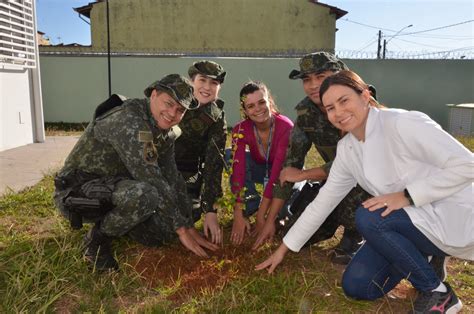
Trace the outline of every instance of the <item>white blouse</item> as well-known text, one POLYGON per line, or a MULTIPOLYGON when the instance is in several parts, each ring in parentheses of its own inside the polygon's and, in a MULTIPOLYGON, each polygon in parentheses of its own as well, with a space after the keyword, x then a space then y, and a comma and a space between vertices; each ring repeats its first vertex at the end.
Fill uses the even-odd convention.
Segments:
POLYGON ((336 158, 333 164, 327 181, 316 198, 307 208, 282 241, 291 251, 299 251, 304 244, 319 227, 336 206, 357 183, 369 193, 376 196, 402 191, 407 188, 415 204, 404 208, 415 226, 431 241, 444 252, 457 257, 474 260, 474 200, 473 196, 474 176, 474 155, 426 115, 420 112, 395 109, 383 109, 371 108, 367 120, 365 142, 360 142, 350 133, 339 141, 336 158))

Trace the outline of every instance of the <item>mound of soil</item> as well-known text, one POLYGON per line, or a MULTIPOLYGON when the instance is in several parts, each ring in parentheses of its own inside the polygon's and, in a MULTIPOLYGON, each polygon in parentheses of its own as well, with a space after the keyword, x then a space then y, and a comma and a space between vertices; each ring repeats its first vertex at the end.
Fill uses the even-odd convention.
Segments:
POLYGON ((205 291, 211 291, 222 288, 227 282, 254 271, 254 267, 258 261, 263 261, 269 254, 269 250, 259 251, 251 251, 253 243, 251 238, 239 246, 235 246, 227 243, 214 253, 208 250, 209 258, 201 258, 195 255, 178 243, 158 248, 151 248, 139 245, 133 248, 131 252, 133 259, 132 265, 141 276, 147 288, 155 288, 160 286, 173 287, 169 297, 174 300, 205 291))

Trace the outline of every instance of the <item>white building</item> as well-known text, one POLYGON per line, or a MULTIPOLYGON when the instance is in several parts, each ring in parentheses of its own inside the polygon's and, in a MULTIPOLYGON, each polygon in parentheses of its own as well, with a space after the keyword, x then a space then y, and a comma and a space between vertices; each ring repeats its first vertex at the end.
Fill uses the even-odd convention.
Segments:
POLYGON ((44 142, 45 137, 44 132, 43 114, 37 37, 35 4, 35 0, 0 0, 0 151, 36 142, 44 142))

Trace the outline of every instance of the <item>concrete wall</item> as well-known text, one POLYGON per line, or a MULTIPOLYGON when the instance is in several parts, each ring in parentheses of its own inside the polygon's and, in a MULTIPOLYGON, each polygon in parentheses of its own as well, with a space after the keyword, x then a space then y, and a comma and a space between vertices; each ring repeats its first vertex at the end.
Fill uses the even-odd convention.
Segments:
MULTIPOLYGON (((37 39, 38 37, 34 36, 35 54, 35 67, 26 68, 17 64, 13 64, 0 62, 0 151, 36 142, 43 142, 45 138, 44 131, 44 126, 41 90, 39 58, 37 39)), ((33 18, 33 27, 32 34, 37 34, 36 21, 36 9, 35 1, 32 2, 33 18)), ((8 21, 6 26, 9 26, 8 21)))
MULTIPOLYGON (((344 60, 353 70, 359 73, 366 82, 376 86, 380 101, 391 107, 420 110, 428 114, 446 128, 448 121, 448 109, 445 104, 474 102, 474 61, 470 60, 344 60)), ((107 69, 107 57, 82 57, 41 55, 40 59, 45 122, 82 122, 90 120, 96 106, 108 96, 107 69)), ((291 70, 298 67, 298 59, 210 58, 222 65, 229 73, 219 95, 226 101, 225 109, 229 125, 233 125, 240 119, 239 110, 238 93, 243 83, 250 79, 265 81, 272 91, 283 114, 295 118, 294 106, 304 95, 301 82, 289 80, 288 75, 291 70)), ((193 58, 113 57, 111 62, 112 70, 112 92, 132 97, 143 97, 143 90, 150 83, 170 73, 179 73, 185 75, 190 64, 200 59, 193 58)))
POLYGON ((28 144, 34 142, 33 131, 33 127, 31 101, 32 96, 30 86, 30 70, 26 69, 0 69, 0 151, 28 144))
MULTIPOLYGON (((232 52, 260 54, 279 52, 297 52, 302 53, 317 50, 334 50, 335 42, 335 15, 330 13, 329 8, 303 0, 180 0, 122 0, 109 2, 109 18, 111 47, 113 51, 153 51, 157 52, 216 53, 222 54, 232 52)), ((106 2, 95 3, 91 11, 91 35, 93 49, 104 50, 107 44, 106 29, 106 2)))

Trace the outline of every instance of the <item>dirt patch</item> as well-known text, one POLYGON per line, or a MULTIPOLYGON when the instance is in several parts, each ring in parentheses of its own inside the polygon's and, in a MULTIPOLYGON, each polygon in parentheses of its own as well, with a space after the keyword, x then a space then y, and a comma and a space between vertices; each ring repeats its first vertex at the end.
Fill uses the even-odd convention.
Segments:
MULTIPOLYGON (((248 239, 240 246, 236 247, 227 242, 218 252, 210 252, 210 258, 206 259, 195 256, 178 243, 173 245, 159 248, 150 248, 139 245, 130 248, 125 254, 132 257, 130 265, 141 275, 145 287, 156 291, 164 298, 177 305, 186 302, 191 298, 206 292, 210 293, 223 288, 228 284, 241 278, 256 276, 254 266, 266 259, 282 240, 278 240, 273 245, 269 245, 258 251, 252 251, 253 239, 248 239)), ((312 271, 316 269, 324 273, 328 281, 340 287, 344 266, 331 263, 329 255, 332 247, 322 246, 303 249, 299 254, 288 254, 284 262, 279 266, 278 271, 283 272, 294 273, 296 269, 304 272, 308 270, 312 271)), ((416 291, 409 282, 404 280, 384 298, 374 302, 374 307, 381 311, 398 312, 405 312, 416 297, 416 291)), ((326 295, 328 291, 313 291, 317 295, 326 295)))
POLYGON ((226 244, 219 250, 215 252, 209 252, 211 256, 207 259, 195 256, 179 244, 160 248, 150 248, 142 246, 136 246, 127 253, 133 256, 132 265, 142 278, 148 288, 156 288, 162 286, 170 287, 170 291, 163 291, 164 294, 168 294, 168 300, 179 301, 197 293, 221 289, 229 282, 254 271, 255 262, 257 258, 263 259, 268 253, 259 251, 251 251, 252 241, 246 241, 240 246, 236 247, 230 244, 226 244))

